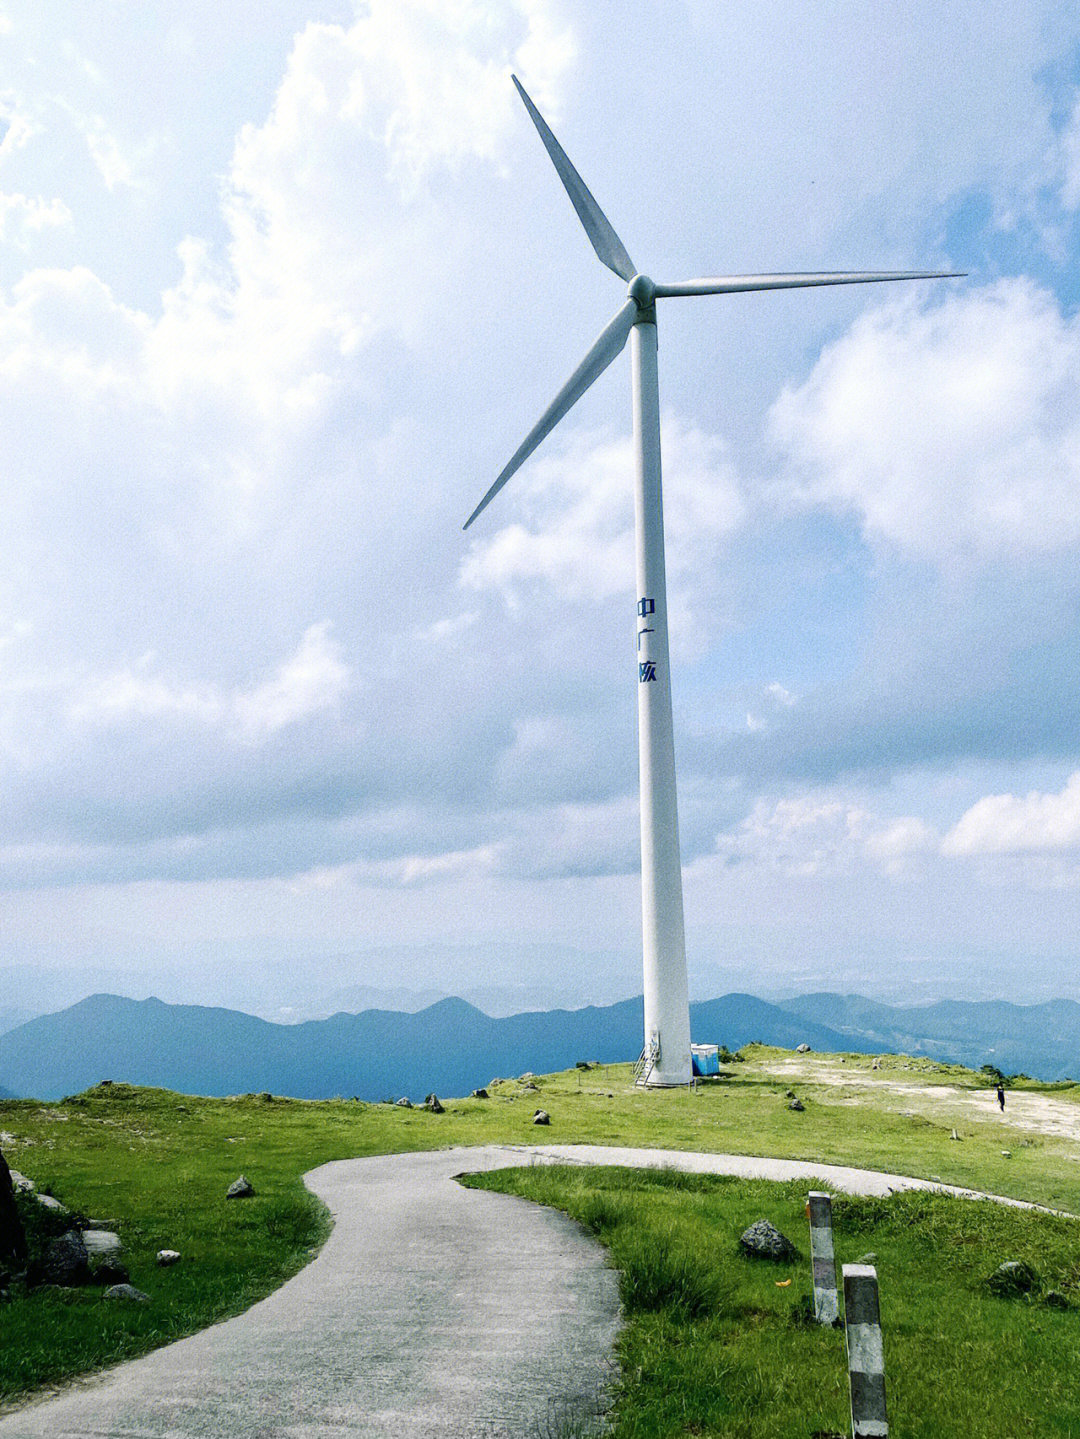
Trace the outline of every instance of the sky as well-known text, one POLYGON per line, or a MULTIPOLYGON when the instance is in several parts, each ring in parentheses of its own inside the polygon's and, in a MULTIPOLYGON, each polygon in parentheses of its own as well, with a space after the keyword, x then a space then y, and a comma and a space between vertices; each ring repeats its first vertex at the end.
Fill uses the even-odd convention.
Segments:
POLYGON ((691 995, 854 990, 887 999, 1079 997, 1080 861, 1080 12, 1062 0, 734 5, 698 0, 591 6, 543 0, 262 0, 259 4, 0 1, 0 1012, 54 1006, 100 988, 296 1018, 344 1004, 462 992, 498 1008, 606 1002, 640 992, 634 588, 628 357, 615 363, 466 535, 461 524, 625 295, 594 255, 509 79, 518 73, 641 268, 661 281, 758 270, 935 268, 967 275, 934 283, 661 301, 659 343, 676 742, 691 995))

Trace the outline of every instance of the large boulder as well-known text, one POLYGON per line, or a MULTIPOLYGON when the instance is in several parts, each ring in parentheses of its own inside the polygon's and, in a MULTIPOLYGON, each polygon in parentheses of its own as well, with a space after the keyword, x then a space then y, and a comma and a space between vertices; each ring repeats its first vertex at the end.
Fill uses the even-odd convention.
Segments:
POLYGON ((113 1231, 102 1228, 87 1228, 82 1231, 83 1241, 90 1257, 109 1257, 119 1255, 123 1247, 119 1236, 113 1231))
POLYGON ((0 1152, 0 1268, 20 1268, 26 1256, 26 1240, 15 1197, 15 1190, 10 1170, 4 1157, 0 1152))
POLYGON ((798 1251, 794 1244, 789 1240, 766 1219, 761 1218, 744 1231, 740 1238, 740 1244, 746 1253, 753 1256, 778 1261, 789 1261, 798 1257, 798 1251))
POLYGON ((65 1287, 73 1287, 87 1283, 91 1277, 88 1252, 81 1232, 76 1229, 70 1229, 49 1241, 39 1267, 40 1282, 65 1287))
POLYGON ((424 1108, 428 1111, 435 1114, 441 1114, 445 1112, 443 1107, 436 1093, 431 1093, 426 1096, 424 1103, 424 1108))

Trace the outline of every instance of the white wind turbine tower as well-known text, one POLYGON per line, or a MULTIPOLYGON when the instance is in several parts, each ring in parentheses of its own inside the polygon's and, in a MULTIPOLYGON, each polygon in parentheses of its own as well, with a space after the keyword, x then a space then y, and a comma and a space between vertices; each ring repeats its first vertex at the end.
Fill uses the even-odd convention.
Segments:
POLYGON ((645 1044, 638 1082, 661 1087, 685 1085, 691 1076, 690 1031, 669 665, 661 480, 656 314, 656 299, 818 286, 949 277, 943 272, 837 272, 731 276, 662 284, 639 272, 623 244, 517 78, 512 78, 599 259, 628 284, 628 297, 496 479, 463 527, 467 529, 533 451, 631 340, 635 482, 637 655, 645 1044))

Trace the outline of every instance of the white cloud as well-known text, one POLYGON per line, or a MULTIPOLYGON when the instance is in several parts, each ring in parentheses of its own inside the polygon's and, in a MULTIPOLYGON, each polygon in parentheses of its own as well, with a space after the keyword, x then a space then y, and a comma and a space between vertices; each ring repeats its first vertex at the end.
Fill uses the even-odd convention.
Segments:
POLYGON ((939 842, 935 830, 913 815, 885 821, 858 803, 825 793, 813 793, 777 800, 761 797, 737 828, 719 836, 715 851, 729 863, 751 863, 795 877, 824 879, 849 874, 868 865, 889 875, 906 875, 911 859, 934 852, 939 842))
POLYGON ((1070 776, 1063 790, 1055 795, 1032 790, 1025 796, 1006 794, 988 795, 979 800, 965 812, 944 838, 941 852, 953 857, 987 854, 1016 854, 1080 849, 1080 771, 1070 776))
MULTIPOLYGON (((570 430, 510 482, 515 486, 514 505, 527 520, 512 522, 487 539, 475 539, 462 567, 462 581, 469 589, 494 589, 513 607, 537 584, 553 589, 564 601, 598 601, 635 594, 632 438, 612 439, 570 430)), ((723 545, 744 515, 738 480, 721 441, 669 411, 663 417, 665 527, 670 624, 673 641, 685 648, 697 644, 716 626, 713 586, 723 545)))
POLYGON ((1054 298, 1028 280, 1003 280, 991 286, 950 296, 923 309, 914 297, 862 316, 842 338, 826 349, 803 385, 785 390, 771 411, 772 432, 787 456, 789 483, 802 502, 855 511, 869 536, 923 556, 986 559, 1059 551, 1080 541, 1080 317, 1064 315, 1054 298))
POLYGON ((0 239, 13 239, 25 232, 37 232, 49 227, 55 227, 71 224, 71 213, 63 201, 58 198, 47 200, 18 193, 0 193, 0 239))
POLYGON ((278 670, 274 678, 236 697, 235 706, 237 715, 244 730, 252 736, 267 735, 337 704, 350 684, 351 670, 342 660, 340 646, 329 637, 330 622, 324 622, 307 629, 296 652, 278 670))
POLYGON ((226 693, 210 685, 177 684, 150 672, 155 656, 147 654, 136 668, 124 668, 84 685, 68 709, 74 723, 107 726, 149 720, 169 720, 224 727, 250 740, 263 739, 288 726, 337 706, 351 683, 352 670, 342 659, 341 648, 329 635, 330 624, 326 621, 308 628, 295 652, 279 666, 273 677, 249 689, 226 693))

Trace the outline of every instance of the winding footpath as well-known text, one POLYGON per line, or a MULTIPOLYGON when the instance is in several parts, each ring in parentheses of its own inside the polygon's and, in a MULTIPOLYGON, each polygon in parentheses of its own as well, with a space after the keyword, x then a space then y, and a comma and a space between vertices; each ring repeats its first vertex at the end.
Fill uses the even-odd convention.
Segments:
POLYGON ((508 1196, 465 1189, 453 1181, 459 1173, 541 1162, 629 1165, 782 1180, 805 1178, 833 1190, 872 1195, 916 1187, 980 1198, 976 1193, 902 1176, 809 1162, 649 1149, 549 1145, 463 1148, 336 1161, 305 1175, 305 1182, 333 1213, 334 1228, 319 1257, 277 1291, 243 1314, 72 1386, 58 1396, 35 1401, 0 1419, 0 1439, 378 1439, 500 1439, 547 1432, 563 1416, 595 1411, 612 1371, 612 1351, 618 1325, 618 1281, 600 1246, 564 1215, 508 1196))

